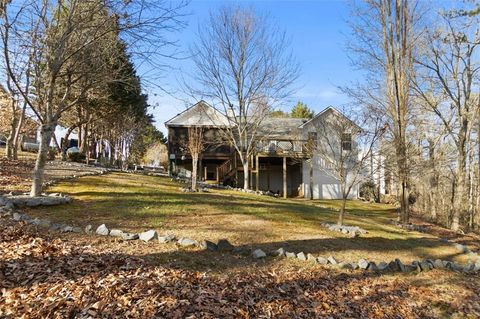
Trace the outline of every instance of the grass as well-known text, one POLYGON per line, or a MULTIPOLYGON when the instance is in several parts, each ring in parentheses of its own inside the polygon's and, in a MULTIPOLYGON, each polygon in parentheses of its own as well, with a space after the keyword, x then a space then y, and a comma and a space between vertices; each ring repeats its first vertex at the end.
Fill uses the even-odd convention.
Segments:
MULTIPOLYGON (((152 228, 158 230, 160 234, 173 233, 179 237, 184 236, 199 240, 206 239, 214 241, 225 237, 237 246, 261 248, 267 251, 283 247, 288 250, 326 256, 332 255, 339 259, 353 261, 362 258, 378 261, 388 261, 399 257, 405 262, 425 258, 455 259, 464 261, 450 245, 441 242, 434 236, 416 232, 407 232, 393 225, 390 221, 396 218, 395 209, 391 206, 353 201, 347 203, 346 225, 359 225, 370 233, 353 239, 337 232, 333 232, 320 226, 320 222, 336 222, 340 201, 330 200, 309 201, 302 199, 281 199, 247 194, 225 190, 213 190, 207 193, 182 193, 179 189, 180 185, 169 178, 119 173, 113 173, 107 175, 86 177, 61 183, 51 188, 48 192, 60 192, 74 197, 73 204, 59 206, 30 209, 28 214, 83 226, 90 224, 97 226, 103 222, 110 228, 118 228, 128 231, 141 231, 152 228)), ((185 255, 173 245, 146 244, 142 246, 120 243, 128 252, 146 256, 159 262, 173 262, 198 268, 230 267, 237 260, 212 261, 213 256, 197 258, 193 252, 185 255)), ((197 251, 198 257, 209 253, 197 251)), ((105 239, 107 247, 111 239, 105 239)))

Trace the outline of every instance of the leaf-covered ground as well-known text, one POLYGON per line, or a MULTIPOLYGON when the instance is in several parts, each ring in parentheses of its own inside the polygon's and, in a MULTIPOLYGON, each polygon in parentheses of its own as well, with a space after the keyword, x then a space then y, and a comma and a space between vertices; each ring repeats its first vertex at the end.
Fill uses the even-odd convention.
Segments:
POLYGON ((0 318, 9 318, 206 318, 313 318, 317 317, 346 318, 436 318, 441 317, 476 318, 480 316, 480 288, 478 275, 473 277, 435 270, 428 273, 414 274, 381 275, 371 272, 349 271, 343 272, 311 265, 271 264, 267 266, 252 265, 227 276, 218 273, 200 272, 152 263, 138 256, 126 254, 116 249, 113 243, 107 248, 88 237, 68 237, 58 238, 56 234, 40 232, 30 226, 0 218, 0 318))

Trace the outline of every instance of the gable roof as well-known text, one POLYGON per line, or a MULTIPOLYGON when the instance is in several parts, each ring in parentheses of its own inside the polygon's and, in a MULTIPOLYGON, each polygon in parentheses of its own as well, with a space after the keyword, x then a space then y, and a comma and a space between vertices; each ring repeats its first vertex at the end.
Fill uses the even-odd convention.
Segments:
POLYGON ((229 122, 227 117, 204 101, 201 100, 169 120, 165 122, 165 127, 186 126, 229 126, 229 122))
POLYGON ((316 115, 311 119, 300 125, 299 128, 301 129, 305 127, 309 124, 314 122, 325 115, 329 112, 331 112, 347 120, 355 126, 361 131, 361 127, 360 127, 353 121, 346 116, 341 112, 336 109, 336 108, 332 106, 328 106, 323 110, 316 115))

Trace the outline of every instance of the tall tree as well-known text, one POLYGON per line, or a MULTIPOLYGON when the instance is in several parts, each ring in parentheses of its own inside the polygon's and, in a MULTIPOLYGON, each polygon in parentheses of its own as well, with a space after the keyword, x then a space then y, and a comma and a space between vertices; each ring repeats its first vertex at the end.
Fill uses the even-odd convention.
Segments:
POLYGON ((31 95, 24 89, 24 81, 17 77, 12 66, 13 59, 9 58, 5 59, 7 72, 15 87, 40 121, 40 146, 34 170, 31 196, 40 195, 42 188, 43 174, 50 142, 56 127, 63 114, 76 107, 96 88, 109 83, 122 81, 122 68, 114 68, 112 62, 118 58, 117 44, 119 35, 146 61, 165 52, 164 48, 173 42, 165 37, 165 32, 176 30, 179 23, 179 10, 184 6, 183 2, 173 6, 165 1, 149 1, 145 0, 119 1, 48 0, 42 1, 19 0, 3 7, 7 13, 2 15, 3 23, 9 23, 9 17, 21 17, 28 22, 26 26, 36 26, 22 28, 21 47, 32 47, 33 78, 32 87, 35 94, 31 95))
POLYGON ((451 12, 439 14, 436 27, 429 30, 425 37, 424 54, 416 61, 420 66, 420 73, 417 79, 415 88, 425 110, 436 116, 454 143, 457 150, 457 159, 455 172, 456 186, 453 194, 454 202, 453 215, 449 224, 453 230, 459 230, 461 218, 465 218, 469 210, 468 203, 474 200, 469 194, 469 173, 468 156, 474 152, 470 144, 480 107, 480 103, 477 83, 480 79, 480 62, 478 58, 480 51, 480 17, 474 15, 465 17, 451 12))
POLYGON ((310 109, 309 109, 307 105, 300 101, 298 101, 291 111, 291 117, 296 118, 305 118, 309 119, 313 118, 314 114, 314 111, 310 109))
POLYGON ((418 22, 418 6, 416 0, 365 0, 361 5, 355 6, 352 13, 355 18, 350 21, 354 42, 349 45, 350 52, 356 55, 352 57, 358 67, 366 72, 366 82, 355 88, 347 88, 346 91, 359 103, 375 113, 383 114, 388 125, 390 138, 395 150, 396 174, 398 184, 401 219, 402 223, 407 223, 409 218, 409 180, 408 141, 407 137, 412 108, 412 82, 414 74, 413 64, 415 55, 415 46, 417 42, 418 22))
POLYGON ((293 58, 288 52, 288 43, 284 33, 278 30, 264 17, 259 15, 251 9, 233 6, 221 8, 218 12, 211 13, 209 21, 199 27, 198 42, 191 48, 196 70, 192 80, 200 87, 193 88, 189 86, 191 93, 196 97, 206 97, 213 101, 214 106, 227 115, 229 126, 222 131, 224 136, 234 147, 242 164, 244 173, 244 188, 249 189, 249 159, 255 150, 258 127, 273 108, 291 93, 292 84, 298 76, 298 67, 293 58))

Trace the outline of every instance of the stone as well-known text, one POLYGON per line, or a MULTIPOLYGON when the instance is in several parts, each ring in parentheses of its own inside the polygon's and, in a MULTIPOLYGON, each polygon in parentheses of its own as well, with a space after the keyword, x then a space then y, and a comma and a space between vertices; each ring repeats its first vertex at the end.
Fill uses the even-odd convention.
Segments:
POLYGON ((360 236, 360 232, 358 231, 352 231, 354 232, 350 232, 350 237, 352 238, 356 238, 360 236))
POLYGON ((308 253, 307 256, 307 260, 311 262, 316 263, 317 261, 316 256, 315 258, 312 254, 308 253))
POLYGON ((265 258, 266 256, 265 251, 264 253, 261 249, 258 249, 254 250, 252 254, 253 258, 258 259, 265 258))
POLYGON ((350 262, 351 268, 351 269, 355 270, 359 268, 358 264, 353 262, 351 264, 350 262))
POLYGON ((218 250, 221 251, 230 251, 234 249, 234 246, 226 239, 220 239, 217 244, 218 250))
POLYGON ((338 264, 338 262, 333 256, 329 256, 327 259, 330 264, 334 265, 338 264))
POLYGON ((350 264, 352 263, 344 262, 339 262, 341 263, 337 264, 337 267, 343 269, 353 269, 352 265, 350 264))
POLYGON ((156 239, 158 239, 158 235, 156 231, 154 230, 150 230, 140 233, 139 234, 139 239, 146 242, 156 239))
POLYGON ((122 233, 121 236, 122 240, 126 241, 135 240, 139 239, 139 235, 138 234, 128 233, 122 233))
POLYGON ((448 241, 449 243, 448 238, 441 238, 440 241, 444 243, 448 243, 448 241))
POLYGON ((14 212, 13 215, 13 219, 16 221, 20 221, 22 219, 22 215, 16 212, 14 212))
POLYGON ((93 232, 93 228, 92 225, 87 225, 84 229, 85 233, 90 234, 93 232))
POLYGON ((445 268, 443 263, 442 260, 438 259, 436 259, 433 264, 435 268, 436 268, 440 269, 445 268))
POLYGON ((109 233, 109 231, 105 224, 103 224, 99 226, 96 230, 96 234, 103 236, 107 236, 109 233))
POLYGON ((65 225, 67 226, 64 226, 61 230, 61 232, 73 232, 73 227, 71 226, 65 225))
POLYGON ((360 269, 362 269, 366 270, 368 268, 369 264, 369 262, 368 261, 364 259, 360 259, 358 262, 358 265, 360 269))
POLYGON ((408 272, 412 272, 416 270, 416 267, 412 265, 404 265, 404 269, 403 272, 408 273, 408 272))
POLYGON ((393 271, 396 272, 400 271, 400 267, 399 266, 396 262, 397 261, 390 261, 388 264, 388 268, 393 271))
POLYGON ((464 267, 460 264, 455 262, 452 262, 451 265, 451 269, 455 271, 463 271, 464 267))
POLYGON ((308 260, 307 259, 306 255, 302 252, 301 252, 297 254, 297 259, 304 261, 308 260))
POLYGON ((164 236, 160 236, 158 239, 160 243, 169 243, 175 241, 176 238, 175 235, 168 235, 164 236))
POLYGON ((451 269, 451 264, 453 264, 449 261, 442 260, 443 268, 450 269, 451 269))
POLYGON ((480 271, 480 260, 476 260, 478 261, 474 264, 474 271, 476 272, 480 271))
POLYGON ((293 252, 286 252, 285 255, 287 258, 296 258, 296 254, 293 252))
MULTIPOLYGON (((197 245, 197 241, 189 238, 185 238, 181 237, 177 242, 180 246, 187 247, 193 247, 197 245)), ((141 237, 140 238, 141 240, 141 237)))
POLYGON ((378 271, 379 270, 375 262, 369 262, 367 270, 376 271, 378 271))
POLYGON ((454 246, 457 251, 461 253, 465 253, 469 252, 469 249, 464 245, 458 243, 457 242, 454 246))
POLYGON ((123 231, 118 229, 112 229, 111 231, 110 229, 109 235, 115 237, 122 237, 123 231))
POLYGON ((54 231, 58 231, 62 229, 62 228, 66 226, 67 225, 62 224, 55 223, 51 224, 50 229, 50 230, 54 231))
POLYGON ((398 268, 401 272, 406 272, 405 266, 401 261, 401 260, 397 258, 396 260, 395 258, 395 263, 397 264, 398 268))
POLYGON ((388 270, 389 266, 386 262, 380 262, 377 266, 378 270, 383 271, 384 271, 388 270))
POLYGON ((73 227, 72 232, 77 233, 82 233, 82 228, 80 227, 73 227))
POLYGON ((285 256, 285 252, 286 253, 284 249, 282 248, 280 248, 272 252, 272 255, 275 256, 285 256))
POLYGON ((463 272, 468 273, 473 272, 475 268, 475 264, 471 263, 468 263, 468 264, 464 266, 463 271, 463 272))
POLYGON ((417 272, 421 272, 422 270, 419 262, 417 261, 413 261, 411 265, 415 271, 416 270, 417 272))
POLYGON ((328 259, 321 256, 319 257, 317 257, 317 262, 322 265, 327 265, 328 263, 328 259))
POLYGON ((15 208, 15 204, 14 206, 13 202, 8 202, 5 204, 5 208, 11 210, 13 210, 15 208))
POLYGON ((212 242, 207 240, 202 240, 204 241, 200 242, 200 248, 204 250, 215 251, 219 248, 217 246, 216 244, 212 242))
POLYGON ((430 271, 432 269, 431 264, 427 261, 423 261, 419 262, 419 265, 422 271, 430 271))

